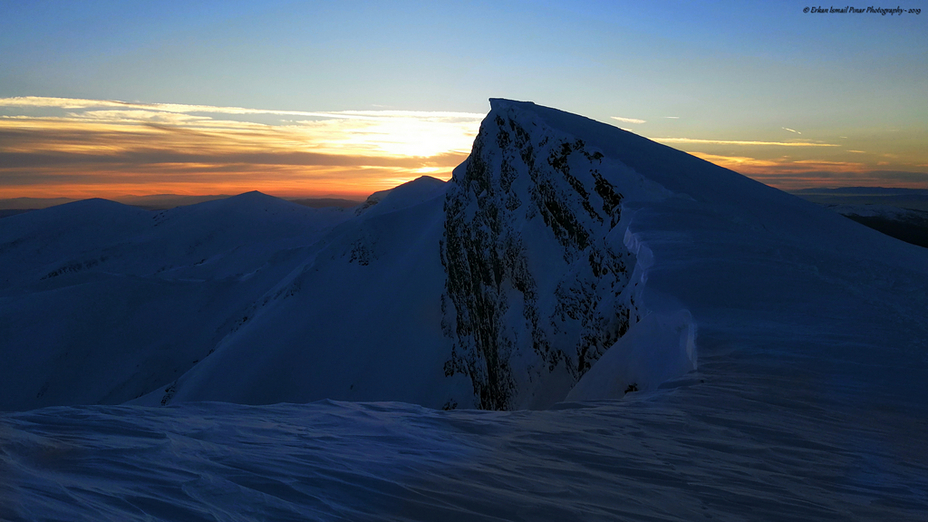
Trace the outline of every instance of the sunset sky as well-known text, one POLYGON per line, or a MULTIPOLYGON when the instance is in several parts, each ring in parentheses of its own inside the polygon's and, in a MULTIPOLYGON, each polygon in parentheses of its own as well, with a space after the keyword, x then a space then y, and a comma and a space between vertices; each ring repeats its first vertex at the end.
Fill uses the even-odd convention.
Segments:
MULTIPOLYGON (((203 1, 165 2, 86 1, 78 2, 0 0, 0 197, 110 197, 153 194, 233 194, 255 189, 283 197, 330 196, 359 198, 424 174, 446 179, 465 156, 492 97, 529 100, 610 123, 784 189, 820 186, 889 186, 928 189, 928 13, 803 13, 805 7, 832 7, 802 2, 506 2, 203 1)), ((902 9, 928 8, 928 2, 913 0, 902 9)))

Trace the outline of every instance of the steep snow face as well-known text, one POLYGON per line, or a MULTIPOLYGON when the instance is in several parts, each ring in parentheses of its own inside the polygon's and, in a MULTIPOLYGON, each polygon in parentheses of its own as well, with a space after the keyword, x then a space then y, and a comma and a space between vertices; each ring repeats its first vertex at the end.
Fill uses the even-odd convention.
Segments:
POLYGON ((471 403, 464 378, 445 377, 442 368, 451 343, 442 336, 439 304, 444 279, 438 247, 442 229, 442 205, 447 184, 433 178, 421 178, 397 187, 377 198, 378 202, 322 236, 311 250, 305 251, 301 262, 240 313, 232 330, 214 346, 215 351, 183 375, 138 400, 138 404, 155 405, 207 400, 255 404, 313 401, 326 398, 356 401, 397 400, 438 408, 471 403))
POLYGON ((442 258, 447 277, 442 303, 445 334, 455 340, 451 356, 444 369, 448 375, 463 374, 472 381, 476 406, 491 409, 545 407, 560 399, 639 318, 632 275, 636 259, 623 242, 630 218, 623 216, 623 201, 629 196, 639 201, 666 198, 670 193, 579 138, 552 127, 523 105, 494 99, 492 110, 483 123, 467 162, 456 169, 446 198, 442 258))

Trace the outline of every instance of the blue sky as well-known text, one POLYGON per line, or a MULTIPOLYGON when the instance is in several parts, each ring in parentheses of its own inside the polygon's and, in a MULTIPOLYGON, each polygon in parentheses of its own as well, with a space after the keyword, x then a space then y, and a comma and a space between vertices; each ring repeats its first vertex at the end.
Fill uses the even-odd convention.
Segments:
MULTIPOLYGON (((617 125, 784 188, 825 184, 928 186, 928 13, 895 15, 803 13, 803 8, 831 6, 798 2, 319 2, 244 2, 0 1, 0 99, 0 125, 17 133, 17 148, 0 144, 0 154, 15 154, 15 169, 0 164, 0 194, 48 195, 62 178, 47 179, 48 164, 23 160, 30 149, 64 151, 40 144, 53 136, 53 120, 74 129, 73 110, 8 100, 19 96, 321 113, 352 111, 403 111, 407 119, 437 113, 486 114, 490 96, 530 100, 617 125), (29 134, 23 123, 32 118, 46 118, 42 133, 29 134)), ((236 116, 237 120, 274 130, 288 118, 268 113, 236 116)), ((150 192, 157 185, 139 174, 119 190, 150 192)), ((338 178, 357 179, 358 169, 327 175, 326 193, 337 193, 338 178)), ((186 188, 180 175, 173 190, 202 192, 207 176, 201 172, 186 188)), ((306 165, 306 182, 288 191, 312 192, 313 165, 306 165)), ((445 161, 419 166, 447 178, 445 161)), ((366 176, 402 181, 404 174, 367 171, 366 176)), ((91 195, 94 183, 84 175, 83 192, 91 195)), ((921 8, 924 2, 914 1, 902 9, 921 8)), ((152 115, 132 114, 139 124, 152 115)), ((156 171, 156 162, 145 165, 145 172, 156 171)), ((178 168, 178 162, 165 162, 164 169, 178 168)), ((360 183, 355 189, 384 188, 360 183)), ((102 177, 99 189, 113 187, 102 177)))

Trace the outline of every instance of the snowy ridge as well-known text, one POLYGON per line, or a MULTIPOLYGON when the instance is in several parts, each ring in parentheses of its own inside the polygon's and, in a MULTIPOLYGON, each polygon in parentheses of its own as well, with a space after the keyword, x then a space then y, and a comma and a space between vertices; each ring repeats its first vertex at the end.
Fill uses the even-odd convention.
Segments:
POLYGON ((210 356, 181 377, 138 400, 138 404, 155 405, 201 400, 218 400, 254 404, 309 401, 327 398, 342 400, 400 400, 438 408, 454 402, 455 390, 463 389, 459 379, 447 379, 440 368, 445 358, 438 305, 443 275, 438 258, 442 201, 446 183, 424 177, 391 190, 380 202, 330 230, 316 242, 296 267, 265 293, 218 344, 210 356))
POLYGON ((297 266, 322 234, 350 216, 350 212, 311 209, 257 193, 155 213, 103 200, 82 201, 5 218, 0 225, 0 337, 5 364, 0 367, 0 409, 27 409, 47 405, 125 402, 170 382, 206 357, 254 301, 297 266))

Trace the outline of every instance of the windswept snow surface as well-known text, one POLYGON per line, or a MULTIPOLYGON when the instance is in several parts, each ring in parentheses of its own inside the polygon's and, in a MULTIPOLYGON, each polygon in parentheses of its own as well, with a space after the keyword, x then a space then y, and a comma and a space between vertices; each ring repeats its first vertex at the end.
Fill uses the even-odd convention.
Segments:
POLYGON ((651 397, 599 403, 566 404, 555 410, 502 412, 472 410, 438 411, 404 403, 324 403, 248 406, 225 403, 188 403, 178 407, 74 406, 0 415, 0 520, 166 520, 287 520, 456 521, 769 520, 773 521, 924 520, 928 489, 923 440, 910 430, 924 420, 906 420, 897 412, 880 412, 863 422, 847 410, 799 400, 793 395, 770 397, 760 392, 770 384, 762 382, 746 390, 743 383, 708 381, 703 384, 681 381, 651 397))
POLYGON ((0 414, 0 519, 21 520, 925 520, 928 503, 928 251, 894 240, 829 211, 698 159, 604 124, 529 103, 493 99, 471 156, 445 185, 426 178, 377 196, 377 202, 350 216, 309 214, 275 230, 309 227, 297 234, 261 232, 230 242, 216 218, 247 208, 245 223, 258 227, 261 209, 283 204, 251 194, 218 215, 192 205, 190 224, 176 229, 184 244, 158 239, 153 222, 185 213, 147 214, 101 202, 86 202, 88 215, 119 213, 121 232, 37 211, 0 220, 2 355, 15 364, 0 377, 3 408, 126 401, 149 386, 132 406, 60 406, 0 414), (183 346, 149 346, 139 340, 162 330, 165 318, 182 334, 183 346), (148 310, 161 303, 149 324, 142 312, 126 313, 127 327, 103 310, 148 310), (99 230, 99 235, 76 241, 63 231, 99 230), (213 225, 193 235, 181 234, 205 219, 213 225), (478 411, 470 405, 544 410, 478 411), (148 253, 131 261, 129 243, 148 253), (80 306, 100 294, 102 306, 80 306), (155 354, 177 361, 154 365, 155 354), (145 378, 125 374, 137 364, 145 378))

